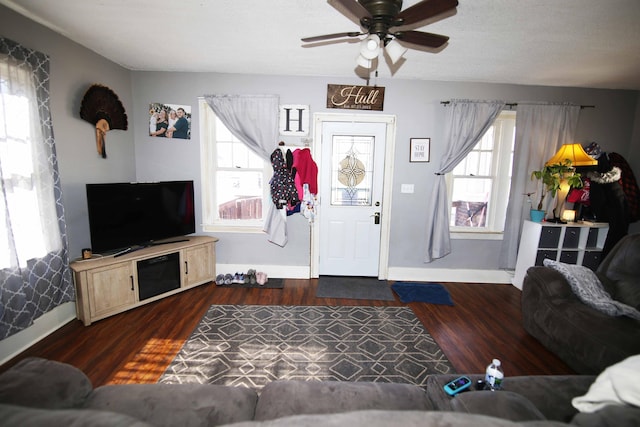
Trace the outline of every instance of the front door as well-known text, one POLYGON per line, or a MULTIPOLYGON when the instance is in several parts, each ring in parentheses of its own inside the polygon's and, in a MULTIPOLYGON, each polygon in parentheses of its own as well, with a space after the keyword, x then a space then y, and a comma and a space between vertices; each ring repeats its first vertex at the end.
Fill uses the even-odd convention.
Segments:
POLYGON ((319 275, 372 276, 378 277, 379 273, 384 171, 387 124, 382 122, 336 122, 326 121, 322 123, 320 179, 319 236, 319 275))

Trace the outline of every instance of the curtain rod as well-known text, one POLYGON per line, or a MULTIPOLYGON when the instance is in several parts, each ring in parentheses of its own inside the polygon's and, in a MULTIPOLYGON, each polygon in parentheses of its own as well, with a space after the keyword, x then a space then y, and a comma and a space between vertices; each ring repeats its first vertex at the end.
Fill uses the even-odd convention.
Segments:
MULTIPOLYGON (((508 103, 505 103, 505 106, 509 107, 510 109, 517 106, 519 104, 517 103, 512 102, 508 103)), ((595 108, 595 105, 580 105, 581 110, 582 109, 591 108, 595 108)), ((444 105, 446 105, 450 104, 451 101, 441 101, 440 103, 444 105)))

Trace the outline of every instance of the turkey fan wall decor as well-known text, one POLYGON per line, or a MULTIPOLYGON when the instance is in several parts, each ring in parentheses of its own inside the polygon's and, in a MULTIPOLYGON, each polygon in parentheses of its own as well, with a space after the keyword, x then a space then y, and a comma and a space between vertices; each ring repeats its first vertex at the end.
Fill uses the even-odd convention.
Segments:
POLYGON ((127 130, 128 126, 127 116, 123 105, 116 94, 110 88, 98 84, 94 84, 86 91, 81 104, 80 113, 80 117, 84 120, 94 125, 96 130, 96 145, 98 153, 103 158, 107 158, 106 151, 105 140, 106 132, 113 129, 127 130))
POLYGON ((458 5, 458 0, 423 0, 402 11, 402 0, 328 0, 329 4, 348 18, 360 25, 362 31, 354 31, 302 38, 302 42, 309 43, 321 42, 326 40, 367 36, 362 39, 360 46, 360 54, 357 60, 357 65, 366 69, 372 69, 377 64, 376 60, 384 53, 388 57, 392 64, 396 64, 402 57, 409 47, 420 48, 440 49, 448 42, 449 37, 442 35, 412 30, 413 28, 425 25, 427 20, 431 21, 454 14, 458 5))

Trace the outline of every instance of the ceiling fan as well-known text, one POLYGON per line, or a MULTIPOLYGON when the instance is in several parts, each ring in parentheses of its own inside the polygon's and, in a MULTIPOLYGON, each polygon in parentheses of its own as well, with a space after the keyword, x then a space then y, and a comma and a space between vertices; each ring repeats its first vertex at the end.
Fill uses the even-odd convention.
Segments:
POLYGON ((396 41, 429 48, 438 48, 447 43, 449 37, 441 35, 407 29, 434 16, 456 9, 458 0, 423 0, 402 11, 402 0, 328 0, 329 4, 347 17, 359 23, 364 32, 354 31, 301 38, 302 42, 309 43, 347 37, 356 37, 367 35, 362 42, 358 64, 366 68, 370 68, 374 59, 378 56, 383 47, 394 64, 408 49, 396 41))

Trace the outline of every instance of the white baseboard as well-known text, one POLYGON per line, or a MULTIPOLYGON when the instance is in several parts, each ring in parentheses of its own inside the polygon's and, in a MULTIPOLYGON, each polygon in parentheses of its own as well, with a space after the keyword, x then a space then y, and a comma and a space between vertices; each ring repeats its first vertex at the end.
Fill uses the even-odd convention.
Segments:
POLYGON ((388 280, 403 281, 453 282, 478 283, 511 284, 514 273, 512 271, 500 270, 458 269, 408 268, 398 267, 389 267, 388 274, 388 280))
MULTIPOLYGON (((514 275, 513 271, 499 270, 457 269, 409 268, 398 267, 389 267, 387 280, 404 281, 427 281, 450 282, 481 283, 511 284, 514 275)), ((244 272, 251 268, 267 273, 268 277, 281 278, 306 279, 310 278, 310 266, 264 265, 222 264, 216 264, 216 270, 217 274, 244 272)))
POLYGON ((76 309, 75 302, 68 302, 57 307, 35 320, 33 325, 1 341, 0 342, 0 364, 4 364, 9 360, 69 322, 76 318, 76 309))

